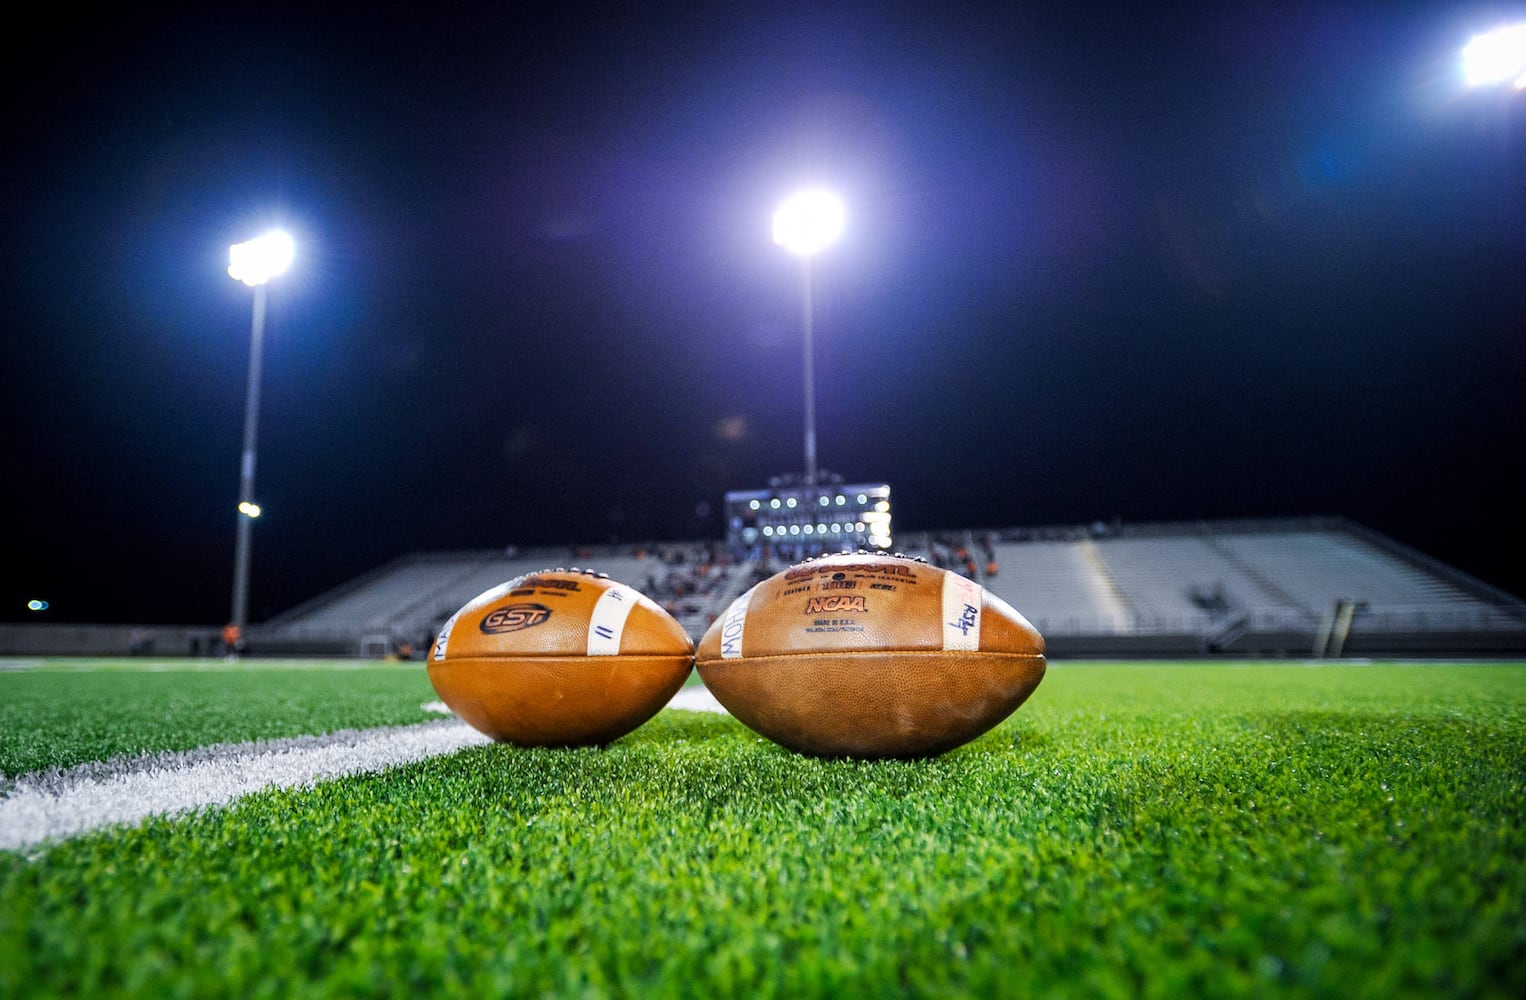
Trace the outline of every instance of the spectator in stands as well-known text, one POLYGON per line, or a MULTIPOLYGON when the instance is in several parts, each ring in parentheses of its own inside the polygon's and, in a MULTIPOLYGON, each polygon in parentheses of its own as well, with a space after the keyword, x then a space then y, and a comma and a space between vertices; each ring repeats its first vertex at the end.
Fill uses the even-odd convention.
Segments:
POLYGON ((225 658, 229 662, 234 662, 238 660, 244 646, 242 631, 236 623, 230 622, 222 630, 222 640, 225 658))

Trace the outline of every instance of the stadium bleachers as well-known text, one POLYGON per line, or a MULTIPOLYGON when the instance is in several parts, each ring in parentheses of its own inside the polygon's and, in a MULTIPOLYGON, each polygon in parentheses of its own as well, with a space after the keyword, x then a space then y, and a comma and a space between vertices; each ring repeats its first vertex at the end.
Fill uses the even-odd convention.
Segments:
MULTIPOLYGON (((952 546, 980 554, 956 565, 1033 620, 1058 655, 1236 654, 1308 656, 1325 652, 1455 654, 1526 649, 1526 604, 1350 521, 1322 518, 1271 522, 1244 521, 1026 529, 917 535, 901 539, 905 552, 942 560, 952 546)), ((513 577, 551 566, 582 566, 635 586, 669 609, 696 640, 734 597, 782 563, 736 561, 710 543, 418 554, 407 556, 251 630, 251 640, 268 649, 322 652, 355 651, 358 644, 383 640, 424 649, 445 618, 480 592, 513 577)))
POLYGON ((1022 544, 998 543, 991 547, 1001 574, 983 580, 986 586, 1028 617, 1043 633, 1052 631, 1117 633, 1129 630, 1134 615, 1124 596, 1097 557, 1096 547, 1088 542, 1036 541, 1022 544))
POLYGON ((604 547, 421 553, 406 556, 251 629, 251 639, 267 650, 325 653, 394 650, 407 644, 417 651, 426 649, 445 620, 474 597, 515 577, 552 567, 576 567, 601 573, 639 589, 671 611, 692 635, 700 635, 734 597, 754 581, 753 566, 735 567, 725 560, 716 560, 708 545, 696 543, 650 547, 604 547))

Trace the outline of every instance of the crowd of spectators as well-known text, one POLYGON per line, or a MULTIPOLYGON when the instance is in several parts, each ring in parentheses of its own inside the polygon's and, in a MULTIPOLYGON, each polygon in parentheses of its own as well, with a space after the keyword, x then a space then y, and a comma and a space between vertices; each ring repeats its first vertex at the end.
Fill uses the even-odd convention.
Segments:
POLYGON ((735 568, 732 557, 718 544, 660 546, 651 551, 637 550, 636 555, 655 563, 642 582, 642 592, 677 618, 681 619, 706 612, 714 602, 715 595, 724 590, 735 568))
POLYGON ((926 538, 926 559, 932 566, 959 573, 975 581, 995 577, 999 572, 999 566, 995 553, 997 535, 993 532, 986 532, 978 535, 971 533, 949 533, 929 534, 926 538))

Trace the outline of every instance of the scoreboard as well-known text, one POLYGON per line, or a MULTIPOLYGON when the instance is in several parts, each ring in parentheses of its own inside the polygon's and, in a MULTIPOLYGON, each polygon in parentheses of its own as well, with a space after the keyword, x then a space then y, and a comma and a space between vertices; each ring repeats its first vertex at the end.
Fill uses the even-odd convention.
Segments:
POLYGON ((883 483, 792 485, 760 490, 732 491, 724 494, 728 545, 733 551, 755 555, 767 550, 797 557, 862 549, 887 550, 892 546, 890 486, 883 483))

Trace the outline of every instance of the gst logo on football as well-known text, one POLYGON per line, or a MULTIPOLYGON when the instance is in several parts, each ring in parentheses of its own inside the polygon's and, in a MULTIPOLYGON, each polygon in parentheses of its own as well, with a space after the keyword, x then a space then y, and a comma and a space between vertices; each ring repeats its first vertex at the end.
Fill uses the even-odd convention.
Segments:
POLYGON ((851 612, 867 613, 866 598, 861 595, 831 595, 810 598, 803 613, 808 614, 851 612))
POLYGON ((496 609, 483 619, 479 629, 486 634, 499 634, 517 631, 541 625, 551 617, 552 609, 544 605, 533 603, 517 603, 496 609))
POLYGON ((970 629, 978 623, 978 611, 976 607, 970 604, 965 604, 958 620, 948 623, 949 627, 956 629, 963 635, 968 635, 970 629))

